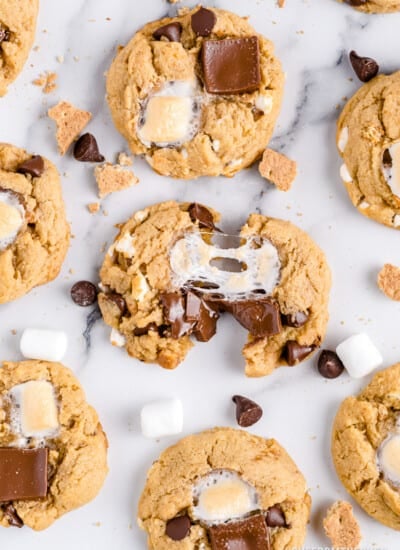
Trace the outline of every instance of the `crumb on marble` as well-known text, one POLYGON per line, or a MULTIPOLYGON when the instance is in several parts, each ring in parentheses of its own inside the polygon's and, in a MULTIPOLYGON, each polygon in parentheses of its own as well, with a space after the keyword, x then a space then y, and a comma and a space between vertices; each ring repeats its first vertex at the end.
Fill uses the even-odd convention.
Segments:
POLYGON ((93 214, 98 212, 100 208, 100 203, 98 202, 88 203, 87 207, 90 213, 93 214))
POLYGON ((261 176, 273 183, 277 188, 283 191, 288 191, 297 175, 297 165, 295 161, 293 161, 282 154, 267 148, 264 152, 262 159, 259 165, 259 169, 261 176))
POLYGON ((338 549, 357 550, 361 541, 361 533, 359 525, 353 514, 353 509, 350 503, 343 501, 337 501, 329 508, 323 522, 324 529, 327 536, 331 541, 332 545, 335 550, 338 549))
POLYGON ((400 301, 400 268, 391 264, 385 264, 378 274, 377 282, 378 286, 383 293, 389 298, 395 301, 400 301))
POLYGON ((57 130, 56 137, 58 145, 59 154, 64 155, 72 143, 79 135, 91 119, 92 117, 91 113, 77 108, 70 103, 65 101, 61 101, 55 106, 48 110, 48 116, 56 122, 57 130))
POLYGON ((278 6, 279 8, 283 8, 285 5, 285 0, 278 0, 278 6))
POLYGON ((57 87, 57 83, 56 82, 58 74, 54 72, 46 72, 41 74, 32 82, 34 85, 42 88, 42 92, 46 94, 52 93, 57 87))
POLYGON ((111 193, 116 191, 120 191, 128 188, 140 182, 133 172, 125 169, 118 165, 114 165, 110 163, 106 163, 95 167, 94 171, 99 193, 99 197, 102 198, 111 193))
POLYGON ((133 160, 131 156, 126 154, 125 152, 120 152, 118 155, 117 161, 120 166, 125 166, 123 167, 132 166, 133 164, 133 160))

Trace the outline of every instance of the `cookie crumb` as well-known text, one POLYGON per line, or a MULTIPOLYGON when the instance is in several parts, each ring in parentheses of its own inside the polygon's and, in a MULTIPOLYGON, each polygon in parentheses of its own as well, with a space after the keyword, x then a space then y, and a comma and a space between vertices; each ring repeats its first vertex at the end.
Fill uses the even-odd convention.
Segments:
POLYGON ((78 109, 70 103, 62 100, 48 111, 48 116, 56 122, 57 128, 56 139, 57 139, 59 154, 64 155, 72 143, 77 138, 84 128, 92 118, 92 113, 78 109))
POLYGON ((265 149, 262 160, 259 165, 259 169, 261 176, 273 183, 277 188, 283 191, 288 191, 297 175, 297 163, 288 158, 284 155, 270 149, 265 149))
POLYGON ((377 282, 378 286, 383 293, 389 298, 396 301, 400 301, 400 268, 391 264, 385 264, 381 270, 378 275, 377 282))
POLYGON ((285 5, 285 0, 278 0, 278 6, 279 8, 283 8, 285 5))
POLYGON ((133 161, 132 157, 123 152, 122 152, 118 154, 118 157, 117 161, 120 166, 125 166, 123 167, 131 166, 133 165, 133 161))
POLYGON ((98 202, 88 203, 87 207, 90 213, 93 214, 98 212, 100 208, 100 204, 98 202))
POLYGON ((56 82, 57 78, 57 73, 53 72, 46 72, 42 74, 32 82, 35 86, 42 87, 42 93, 48 94, 54 91, 58 87, 56 82))
POLYGON ((111 193, 116 191, 120 191, 128 188, 140 182, 133 172, 125 170, 118 165, 114 165, 110 163, 106 163, 96 167, 94 171, 99 193, 99 197, 102 198, 111 193))
POLYGON ((337 501, 328 509, 327 514, 323 522, 324 529, 327 536, 330 539, 334 549, 358 550, 361 540, 361 532, 358 523, 353 514, 353 509, 350 503, 343 501, 337 501))

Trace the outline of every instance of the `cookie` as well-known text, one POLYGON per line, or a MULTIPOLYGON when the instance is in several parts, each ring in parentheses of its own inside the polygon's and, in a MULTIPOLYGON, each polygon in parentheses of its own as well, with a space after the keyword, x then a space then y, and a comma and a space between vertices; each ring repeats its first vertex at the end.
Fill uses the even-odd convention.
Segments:
POLYGON ((338 121, 337 138, 337 146, 344 163, 340 170, 340 174, 352 202, 362 214, 382 224, 399 229, 400 223, 400 71, 391 75, 381 75, 364 84, 348 102, 344 108, 338 121))
POLYGON ((345 3, 351 6, 360 11, 368 13, 386 13, 395 12, 400 10, 400 2, 397 0, 339 0, 340 2, 345 3))
POLYGON ((32 156, 25 151, 8 144, 0 144, 0 304, 21 297, 34 287, 49 282, 58 275, 69 245, 69 226, 67 222, 58 171, 50 161, 38 155, 32 156))
POLYGON ((120 232, 106 254, 100 273, 102 291, 99 295, 99 305, 105 322, 112 327, 111 342, 125 348, 130 355, 144 362, 160 364, 164 368, 173 369, 183 360, 193 344, 191 336, 202 342, 208 341, 216 332, 218 317, 224 313, 231 314, 250 334, 243 351, 246 362, 246 374, 253 377, 267 375, 280 365, 295 365, 315 351, 324 337, 328 316, 328 303, 330 284, 330 272, 323 253, 305 232, 288 222, 253 214, 238 235, 225 235, 215 228, 220 217, 218 213, 200 204, 179 203, 171 201, 154 205, 138 212, 120 228, 120 232))
POLYGON ((368 514, 381 523, 395 529, 400 530, 400 464, 398 459, 400 450, 400 363, 376 374, 369 385, 356 397, 349 397, 341 404, 333 425, 332 440, 332 455, 337 473, 345 488, 368 514))
POLYGON ((285 450, 274 439, 267 440, 240 430, 225 428, 216 428, 186 438, 164 451, 151 468, 138 506, 138 523, 148 534, 148 548, 154 550, 182 549, 189 550, 227 550, 231 548, 245 548, 251 550, 283 550, 289 548, 301 548, 304 542, 311 503, 304 478, 285 450))
POLYGON ((39 6, 39 0, 9 0, 1 2, 0 8, 0 97, 6 94, 8 86, 13 82, 21 71, 26 61, 33 43, 35 34, 36 22, 39 6))
POLYGON ((100 490, 107 474, 107 439, 95 410, 86 402, 84 393, 78 381, 70 370, 58 363, 32 360, 21 362, 5 362, 0 371, 0 525, 4 527, 25 525, 35 530, 45 529, 62 515, 91 501, 100 490))
POLYGON ((107 83, 107 98, 116 127, 126 139, 132 152, 143 155, 157 173, 178 178, 190 179, 202 176, 232 175, 253 163, 263 152, 270 139, 280 108, 284 80, 280 62, 275 58, 272 42, 255 32, 246 19, 229 12, 213 8, 196 8, 192 10, 183 9, 178 16, 150 23, 140 30, 125 47, 120 49, 108 72, 107 83))

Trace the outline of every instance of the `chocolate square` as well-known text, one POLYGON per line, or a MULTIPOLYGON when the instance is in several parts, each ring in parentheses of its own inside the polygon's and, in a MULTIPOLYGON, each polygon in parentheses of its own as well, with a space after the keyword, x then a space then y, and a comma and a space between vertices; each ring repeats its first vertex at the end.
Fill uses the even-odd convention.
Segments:
POLYGON ((28 449, 10 448, 0 448, 0 502, 6 502, 16 500, 25 500, 46 497, 48 488, 47 477, 48 452, 47 448, 28 449))
POLYGON ((202 54, 201 52, 205 85, 207 92, 214 94, 238 94, 248 92, 253 92, 259 88, 261 80, 259 44, 258 36, 241 38, 217 40, 205 40, 203 43, 202 54))
POLYGON ((214 526, 210 527, 210 537, 213 550, 271 550, 271 544, 269 530, 266 523, 265 516, 261 514, 257 514, 243 520, 214 526))

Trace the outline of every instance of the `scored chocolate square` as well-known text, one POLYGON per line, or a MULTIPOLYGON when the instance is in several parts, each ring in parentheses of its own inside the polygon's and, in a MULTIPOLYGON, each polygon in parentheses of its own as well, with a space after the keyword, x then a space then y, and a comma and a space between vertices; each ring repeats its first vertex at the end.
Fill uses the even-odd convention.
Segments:
POLYGON ((204 40, 201 54, 202 60, 204 79, 205 85, 207 92, 215 94, 236 94, 248 92, 252 92, 258 89, 261 81, 259 42, 258 38, 256 36, 240 38, 217 40, 204 40))
POLYGON ((47 479, 48 449, 46 448, 29 449, 9 448, 0 448, 0 502, 6 502, 16 500, 23 500, 41 498, 46 496, 48 488, 47 479))
POLYGON ((249 517, 243 520, 214 526, 210 527, 210 537, 213 550, 271 550, 271 542, 268 528, 266 522, 265 516, 261 514, 257 514, 249 517))

